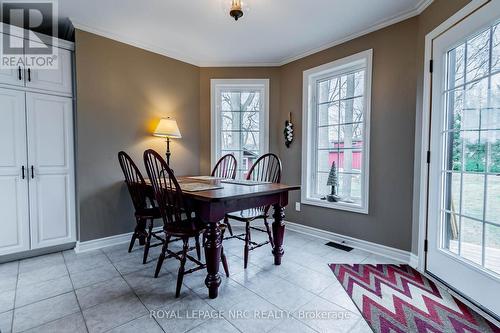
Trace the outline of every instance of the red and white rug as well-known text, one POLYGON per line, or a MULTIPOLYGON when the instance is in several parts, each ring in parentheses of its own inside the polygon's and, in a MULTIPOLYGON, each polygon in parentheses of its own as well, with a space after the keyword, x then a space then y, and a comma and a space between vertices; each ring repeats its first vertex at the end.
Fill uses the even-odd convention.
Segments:
POLYGON ((500 328, 491 323, 467 306, 455 298, 451 294, 422 275, 408 265, 393 265, 331 264, 330 267, 333 272, 375 333, 408 333, 412 332, 425 333, 437 332, 450 333, 500 333, 500 328))

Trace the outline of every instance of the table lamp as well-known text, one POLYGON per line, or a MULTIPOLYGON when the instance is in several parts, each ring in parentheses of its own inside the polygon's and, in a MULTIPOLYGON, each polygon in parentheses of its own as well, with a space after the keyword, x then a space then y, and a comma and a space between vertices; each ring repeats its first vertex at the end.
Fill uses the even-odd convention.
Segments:
POLYGON ((153 134, 154 136, 159 137, 166 138, 167 147, 166 152, 167 164, 170 165, 170 158, 171 154, 170 149, 170 138, 182 138, 179 128, 175 119, 168 117, 166 118, 162 118, 158 124, 153 134))

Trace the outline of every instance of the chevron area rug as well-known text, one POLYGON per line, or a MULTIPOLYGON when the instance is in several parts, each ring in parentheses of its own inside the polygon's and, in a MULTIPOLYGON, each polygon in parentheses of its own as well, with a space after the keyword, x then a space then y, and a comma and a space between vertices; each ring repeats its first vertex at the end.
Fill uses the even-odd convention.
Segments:
POLYGON ((330 267, 341 284, 361 312, 363 316, 375 333, 408 333, 413 332, 424 333, 456 333, 500 333, 500 328, 489 322, 474 311, 408 265, 395 265, 331 264, 330 267))

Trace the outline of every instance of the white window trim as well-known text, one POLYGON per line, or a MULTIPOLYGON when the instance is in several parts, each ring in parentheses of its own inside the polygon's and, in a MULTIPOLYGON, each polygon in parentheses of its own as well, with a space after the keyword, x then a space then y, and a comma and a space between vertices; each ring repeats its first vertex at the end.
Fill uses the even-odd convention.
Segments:
POLYGON ((269 79, 211 79, 211 168, 213 168, 219 159, 219 154, 217 142, 220 142, 220 131, 216 130, 216 129, 220 128, 220 109, 217 96, 220 90, 226 87, 245 89, 258 89, 262 91, 264 95, 264 99, 261 111, 261 124, 264 123, 263 128, 260 133, 260 141, 263 146, 262 154, 269 152, 269 79))
POLYGON ((304 204, 348 211, 357 213, 368 214, 369 208, 369 184, 370 136, 371 91, 372 83, 372 68, 373 50, 371 49, 304 71, 303 76, 303 128, 302 171, 302 179, 301 202, 304 204), (364 139, 364 146, 362 166, 362 199, 361 206, 348 203, 337 202, 333 203, 314 198, 309 195, 311 192, 313 168, 313 157, 314 141, 312 136, 316 132, 309 129, 313 122, 312 118, 315 113, 314 92, 311 88, 315 89, 315 82, 322 78, 328 77, 334 75, 339 75, 346 71, 350 71, 357 66, 366 67, 365 80, 364 139))

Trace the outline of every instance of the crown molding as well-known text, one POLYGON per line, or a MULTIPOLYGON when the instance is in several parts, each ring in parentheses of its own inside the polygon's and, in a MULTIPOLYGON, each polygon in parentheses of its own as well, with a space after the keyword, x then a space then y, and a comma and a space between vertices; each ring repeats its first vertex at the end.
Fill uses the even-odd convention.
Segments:
POLYGON ((350 35, 346 37, 329 43, 319 47, 310 50, 292 57, 286 58, 279 62, 279 66, 283 66, 294 61, 301 59, 308 56, 325 50, 338 45, 345 43, 349 41, 384 28, 397 23, 418 15, 422 13, 434 0, 421 0, 413 9, 406 11, 400 13, 388 19, 379 22, 375 24, 369 28, 356 33, 350 35))
POLYGON ((431 5, 434 0, 421 0, 419 4, 417 5, 416 9, 418 14, 421 14, 427 7, 431 5))
POLYGON ((400 13, 377 23, 369 28, 350 35, 344 38, 330 42, 317 48, 312 49, 290 57, 287 57, 277 62, 207 62, 201 61, 172 50, 159 47, 155 45, 149 44, 136 40, 98 28, 86 25, 74 19, 69 18, 75 28, 139 48, 164 56, 203 68, 208 67, 280 67, 292 62, 327 49, 344 43, 354 39, 397 23, 418 15, 422 13, 434 0, 420 0, 414 8, 400 13))
POLYGON ((107 31, 106 30, 86 25, 70 17, 71 22, 76 29, 80 30, 113 40, 122 43, 138 48, 154 53, 177 60, 196 66, 201 67, 198 61, 190 57, 181 54, 175 51, 159 47, 158 46, 146 43, 127 37, 107 31))

